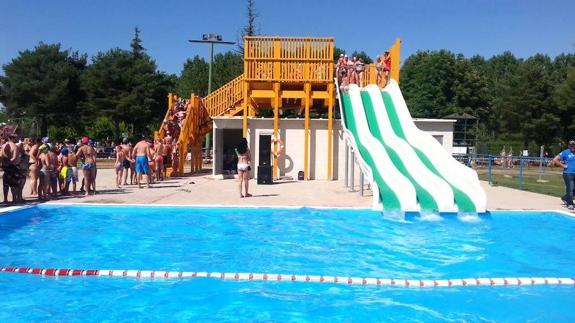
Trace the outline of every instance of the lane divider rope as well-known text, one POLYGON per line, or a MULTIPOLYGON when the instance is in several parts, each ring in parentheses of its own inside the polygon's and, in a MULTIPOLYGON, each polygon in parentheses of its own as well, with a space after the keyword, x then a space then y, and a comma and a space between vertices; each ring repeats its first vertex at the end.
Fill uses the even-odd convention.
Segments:
POLYGON ((371 278, 353 277, 305 275, 254 273, 231 273, 209 272, 180 272, 158 271, 128 270, 92 270, 70 269, 2 267, 0 272, 27 274, 46 276, 89 276, 112 277, 127 277, 149 279, 173 279, 196 278, 207 278, 228 280, 257 281, 281 281, 304 282, 334 284, 387 286, 402 287, 425 287, 488 286, 519 286, 542 285, 575 285, 575 278, 539 277, 497 278, 475 278, 428 280, 371 278))

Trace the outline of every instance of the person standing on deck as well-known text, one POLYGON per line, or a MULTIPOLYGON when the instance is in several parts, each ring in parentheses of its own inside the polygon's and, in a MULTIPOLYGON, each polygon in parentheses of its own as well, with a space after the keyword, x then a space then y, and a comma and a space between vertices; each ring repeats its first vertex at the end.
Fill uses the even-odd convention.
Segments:
POLYGON ((162 139, 157 139, 155 140, 154 151, 155 169, 156 181, 163 181, 164 179, 164 163, 165 147, 163 143, 162 139))
POLYGON ((73 147, 72 149, 69 149, 68 156, 68 166, 70 170, 71 173, 72 191, 74 195, 76 192, 76 185, 79 179, 78 175, 77 162, 78 159, 76 155, 77 148, 73 147))
POLYGON ((553 160, 554 164, 563 168, 563 179, 565 183, 566 189, 566 193, 561 199, 567 206, 568 210, 575 210, 575 207, 573 201, 573 192, 575 189, 575 141, 570 141, 567 149, 566 149, 556 156, 553 160))
POLYGON ((30 158, 29 163, 29 173, 31 182, 30 189, 30 195, 34 196, 38 195, 37 186, 38 188, 38 180, 40 165, 38 161, 39 148, 42 143, 41 138, 38 137, 35 142, 30 149, 29 154, 30 158))
POLYGON ((124 163, 126 159, 122 145, 119 145, 115 147, 115 149, 116 159, 114 167, 115 168, 116 176, 116 188, 120 188, 120 186, 122 182, 124 171, 126 172, 129 170, 124 168, 124 163))
POLYGON ((84 179, 84 183, 86 190, 85 196, 88 196, 93 187, 94 189, 92 194, 96 194, 95 189, 96 163, 96 152, 94 148, 89 144, 89 137, 82 137, 82 145, 79 149, 77 155, 78 158, 81 162, 81 167, 83 171, 84 179))
POLYGON ((127 181, 128 175, 128 173, 131 167, 131 163, 133 163, 132 156, 131 157, 132 151, 132 147, 129 145, 128 138, 124 138, 121 145, 122 151, 124 156, 124 160, 122 161, 123 173, 123 185, 128 185, 127 181))
POLYGON ((239 181, 239 189, 241 198, 247 197, 251 197, 252 195, 248 193, 251 167, 251 155, 246 138, 242 138, 237 149, 236 148, 236 153, 238 158, 237 167, 239 181), (242 187, 246 188, 245 189, 245 196, 242 191, 242 187))
POLYGON ((2 146, 0 153, 0 156, 2 160, 2 167, 4 171, 3 180, 4 203, 8 203, 8 193, 10 189, 12 193, 12 202, 19 202, 18 191, 20 182, 20 178, 22 175, 18 166, 20 162, 20 155, 17 147, 15 143, 17 136, 16 134, 11 134, 6 138, 6 142, 2 146))
POLYGON ((147 187, 150 187, 150 180, 148 177, 149 170, 148 163, 148 159, 152 158, 149 144, 144 136, 135 146, 133 150, 133 154, 135 157, 135 162, 137 178, 138 187, 141 188, 142 180, 143 177, 146 177, 146 181, 147 187))
POLYGON ((43 144, 39 147, 38 162, 39 171, 38 180, 38 187, 37 191, 39 200, 48 200, 49 196, 50 178, 49 179, 50 166, 49 162, 48 153, 49 149, 47 144, 43 144))

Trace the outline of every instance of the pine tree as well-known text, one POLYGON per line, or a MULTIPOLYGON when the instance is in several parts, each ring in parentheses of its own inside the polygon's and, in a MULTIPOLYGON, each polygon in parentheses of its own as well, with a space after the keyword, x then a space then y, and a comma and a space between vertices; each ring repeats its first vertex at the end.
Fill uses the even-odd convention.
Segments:
POLYGON ((134 57, 138 59, 143 57, 145 53, 145 49, 142 45, 142 41, 140 37, 140 29, 136 26, 134 30, 134 37, 131 42, 130 46, 132 50, 132 55, 133 53, 134 57))
POLYGON ((243 40, 245 36, 253 36, 257 35, 258 31, 256 25, 256 20, 259 16, 255 8, 255 0, 247 0, 247 24, 241 29, 239 38, 237 42, 238 52, 243 56, 244 48, 244 44, 243 40))

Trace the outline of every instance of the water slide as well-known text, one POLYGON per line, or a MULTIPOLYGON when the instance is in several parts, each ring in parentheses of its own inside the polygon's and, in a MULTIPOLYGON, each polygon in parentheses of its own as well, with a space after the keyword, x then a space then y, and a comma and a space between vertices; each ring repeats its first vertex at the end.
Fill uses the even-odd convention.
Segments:
POLYGON ((374 191, 373 207, 377 209, 409 211, 452 212, 484 212, 486 203, 485 194, 481 188, 475 172, 458 162, 430 135, 418 129, 413 122, 396 82, 392 81, 382 92, 376 85, 370 85, 363 89, 351 84, 348 91, 338 93, 344 128, 344 134, 357 153, 360 167, 371 184, 374 191))

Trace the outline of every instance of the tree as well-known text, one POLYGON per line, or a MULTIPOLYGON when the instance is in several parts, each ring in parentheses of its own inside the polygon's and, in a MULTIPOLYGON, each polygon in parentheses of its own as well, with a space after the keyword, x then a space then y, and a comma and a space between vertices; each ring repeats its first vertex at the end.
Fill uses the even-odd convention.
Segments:
POLYGON ((411 56, 406 60, 402 69, 402 88, 409 108, 412 114, 417 117, 425 117, 440 118, 452 113, 461 112, 456 106, 454 99, 454 84, 457 77, 457 61, 455 55, 448 51, 442 50, 434 52, 429 51, 419 52, 411 56))
POLYGON ((176 91, 178 95, 185 98, 189 97, 191 93, 201 96, 205 96, 207 93, 208 71, 208 64, 204 59, 197 55, 192 59, 188 59, 185 63, 176 86, 176 91))
POLYGON ((91 138, 95 139, 95 141, 101 141, 105 140, 109 138, 117 138, 118 128, 108 117, 104 116, 99 116, 91 123, 87 125, 86 130, 86 134, 91 138))
POLYGON ((345 54, 345 51, 342 49, 334 46, 334 51, 333 58, 334 62, 337 62, 341 54, 345 54))
POLYGON ((259 16, 256 10, 255 5, 255 0, 247 0, 247 22, 245 26, 241 29, 239 38, 237 42, 238 51, 243 58, 244 50, 244 44, 243 40, 245 36, 253 36, 257 35, 259 29, 256 25, 256 20, 259 16))
POLYGON ((566 70, 566 77, 564 81, 556 87, 553 96, 554 101, 556 103, 561 125, 560 134, 561 139, 566 142, 573 139, 575 132, 575 124, 573 124, 575 113, 575 66, 572 66, 566 70))
MULTIPOLYGON (((191 93, 201 96, 207 96, 208 68, 208 63, 202 58, 197 55, 192 59, 188 59, 185 64, 176 87, 176 91, 178 95, 185 98, 189 97, 191 93)), ((241 55, 230 51, 223 53, 219 53, 214 56, 212 81, 213 89, 217 89, 243 73, 243 59, 241 55)))
POLYGON ((90 123, 95 117, 105 116, 111 119, 115 127, 116 135, 118 135, 119 125, 122 121, 133 126, 134 131, 147 132, 147 125, 155 120, 160 120, 165 112, 167 92, 173 87, 170 76, 158 72, 154 61, 145 52, 141 58, 137 58, 130 52, 119 49, 113 49, 105 53, 99 53, 93 59, 93 63, 85 72, 82 78, 87 97, 82 115, 86 123, 90 123))
POLYGON ((373 61, 365 51, 361 50, 363 51, 355 51, 352 53, 352 57, 357 57, 355 58, 359 59, 361 58, 364 63, 367 64, 371 64, 373 61))
POLYGON ((41 43, 32 50, 20 51, 19 56, 3 67, 5 75, 0 77, 0 101, 6 106, 6 111, 11 118, 37 118, 40 125, 41 134, 47 134, 48 125, 56 123, 63 124, 73 123, 76 117, 77 105, 85 97, 80 85, 80 75, 86 66, 86 56, 70 50, 62 50, 60 44, 47 44, 41 43))
POLYGON ((140 31, 138 27, 136 26, 134 30, 134 37, 131 42, 130 46, 132 50, 132 53, 136 59, 138 59, 143 58, 143 57, 145 53, 145 49, 142 45, 142 41, 140 37, 139 38, 140 31))
POLYGON ((212 81, 213 83, 213 88, 216 89, 224 85, 235 78, 243 73, 243 57, 239 54, 229 51, 225 53, 220 53, 214 56, 212 81))

